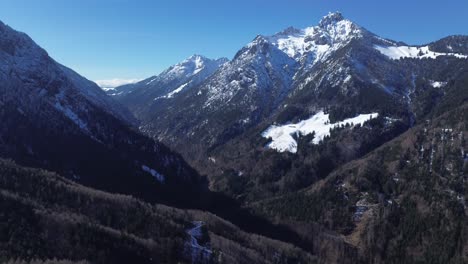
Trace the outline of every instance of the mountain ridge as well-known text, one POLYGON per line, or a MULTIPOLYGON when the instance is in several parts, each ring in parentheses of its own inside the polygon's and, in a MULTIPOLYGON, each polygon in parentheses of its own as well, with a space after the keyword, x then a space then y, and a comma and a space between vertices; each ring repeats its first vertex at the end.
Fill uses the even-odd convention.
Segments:
POLYGON ((0 156, 4 158, 12 158, 22 165, 44 168, 58 172, 83 184, 110 191, 134 193, 141 192, 141 197, 154 200, 172 200, 169 189, 180 184, 180 188, 202 189, 202 179, 180 156, 161 143, 155 141, 141 134, 136 128, 137 122, 129 110, 108 96, 95 84, 54 60, 26 34, 16 31, 2 23, 0 27, 0 96, 0 118, 4 125, 0 130, 0 156), (159 188, 168 189, 165 194, 162 190, 160 196, 153 192, 159 188))
POLYGON ((450 37, 420 46, 406 46, 403 42, 384 39, 346 18, 340 13, 331 13, 320 20, 318 25, 302 29, 288 28, 271 36, 259 35, 239 50, 233 59, 199 85, 184 93, 175 94, 171 101, 164 101, 158 106, 148 108, 140 129, 148 135, 164 142, 180 153, 200 172, 209 176, 211 189, 227 192, 243 201, 253 202, 258 198, 285 191, 294 191, 299 186, 306 186, 323 177, 333 168, 363 155, 417 123, 422 122, 431 109, 444 98, 447 83, 460 77, 467 63, 464 38, 450 37), (298 124, 322 112, 328 115, 331 124, 373 112, 378 117, 355 128, 338 128, 310 153, 301 155, 301 144, 308 150, 307 141, 314 142, 313 134, 294 133, 290 135, 298 144, 298 159, 310 160, 310 164, 300 164, 287 154, 274 153, 266 147, 272 142, 261 136, 271 126, 298 124), (411 51, 407 55, 393 58, 378 48, 389 50, 404 47, 411 51), (333 137, 346 137, 352 147, 347 148, 333 137), (273 160, 287 164, 283 171, 271 164, 273 160), (253 161, 264 165, 267 169, 259 170, 253 161), (299 171, 292 173, 291 164, 295 164, 299 171), (447 52, 449 44, 458 49, 447 52), (367 135, 359 139, 358 133, 367 135), (423 51, 417 47, 427 47, 423 51))
MULTIPOLYGON (((304 109, 303 103, 296 107, 299 100, 320 101, 326 99, 323 104, 329 104, 330 100, 335 101, 348 101, 359 96, 360 90, 357 86, 377 86, 380 90, 372 93, 381 93, 384 98, 395 101, 399 108, 407 108, 410 103, 397 97, 409 94, 407 80, 412 77, 394 65, 374 46, 378 45, 385 48, 402 45, 402 43, 381 38, 347 19, 339 12, 327 14, 317 25, 303 29, 288 28, 271 36, 259 36, 239 50, 233 59, 197 87, 184 94, 173 95, 172 103, 163 102, 164 107, 155 107, 141 106, 147 109, 141 129, 148 134, 167 143, 180 151, 177 145, 186 140, 210 146, 224 144, 223 134, 228 133, 230 137, 235 136, 280 112, 296 111, 297 107, 304 109), (364 67, 363 62, 369 61, 370 57, 378 58, 380 66, 374 69, 364 67), (184 120, 186 114, 191 115, 191 120, 183 121, 184 125, 177 124, 175 120, 184 120), (227 113, 225 118, 214 121, 213 117, 203 118, 209 116, 220 115, 227 113), (390 76, 384 76, 381 69, 387 69, 392 72, 390 76), (171 108, 176 105, 184 106, 184 110, 171 108), (309 94, 300 96, 304 90, 309 94), (164 109, 174 109, 169 112, 164 109), (185 132, 191 130, 190 134, 185 132)), ((305 118, 314 114, 325 106, 317 104, 307 110, 296 114, 305 118)), ((369 112, 377 110, 378 106, 370 104, 361 110, 369 112)))

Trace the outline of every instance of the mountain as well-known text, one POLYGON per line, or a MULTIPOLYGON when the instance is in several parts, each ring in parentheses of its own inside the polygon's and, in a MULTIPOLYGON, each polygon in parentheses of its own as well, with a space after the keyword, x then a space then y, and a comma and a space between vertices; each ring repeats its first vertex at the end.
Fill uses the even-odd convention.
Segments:
POLYGON ((467 167, 468 37, 451 36, 421 46, 382 38, 337 13, 329 13, 315 26, 302 29, 289 28, 271 36, 258 36, 239 50, 232 60, 212 60, 196 55, 140 83, 118 87, 106 95, 93 84, 53 60, 27 36, 1 24, 0 53, 0 121, 0 157, 13 159, 16 163, 0 160, 0 261, 52 262, 149 263, 466 263, 468 259, 466 192, 467 167), (127 106, 138 122, 122 106, 127 106))
MULTIPOLYGON (((257 214, 276 224, 284 225, 295 231, 302 239, 315 241, 320 245, 328 245, 323 238, 328 235, 351 251, 358 251, 353 263, 466 263, 466 187, 463 182, 466 169, 466 115, 468 63, 467 36, 451 36, 428 44, 416 46, 383 38, 346 19, 339 13, 330 13, 315 26, 303 29, 289 28, 272 36, 258 36, 238 52, 235 57, 203 83, 184 94, 176 95, 165 108, 153 113, 156 117, 141 124, 142 131, 181 152, 194 167, 209 177, 211 189, 226 193, 257 214)), ((323 254, 335 259, 327 262, 343 262, 342 254, 329 248, 323 254)))
POLYGON ((134 84, 125 85, 107 90, 108 94, 125 104, 141 120, 148 119, 152 117, 154 109, 170 100, 179 93, 185 93, 193 87, 198 86, 208 78, 229 60, 222 58, 213 60, 200 55, 194 55, 179 63, 172 66, 156 76, 151 77, 134 84))
MULTIPOLYGON (((304 86, 310 85, 314 78, 321 78, 325 75, 330 75, 323 85, 347 83, 352 81, 347 72, 351 70, 342 62, 333 63, 334 67, 328 67, 335 54, 342 58, 338 53, 343 53, 357 42, 371 49, 371 53, 379 54, 368 41, 380 43, 384 42, 352 22, 343 18, 340 13, 332 13, 322 19, 318 26, 301 30, 290 28, 272 36, 259 36, 240 50, 230 62, 226 64, 207 81, 185 93, 173 95, 172 101, 160 103, 165 107, 154 108, 150 110, 152 118, 142 117, 133 108, 134 103, 130 105, 126 99, 119 99, 143 120, 142 130, 160 139, 184 153, 205 152, 209 148, 219 145, 242 133, 249 128, 257 125, 277 112, 288 113, 292 111, 298 111, 295 102, 288 104, 284 102, 301 99, 310 104, 309 95, 294 95, 302 90, 312 91, 316 88, 303 89, 304 86), (194 142, 196 150, 182 150, 186 142, 194 142)), ((296 113, 296 115, 311 115, 319 106, 301 106, 304 113, 296 113)), ((186 155, 199 159, 199 155, 186 155)), ((321 92, 328 93, 324 88, 321 92)))
POLYGON ((183 93, 172 94, 171 100, 157 100, 156 106, 149 108, 146 115, 131 106, 139 102, 128 104, 124 96, 118 99, 132 110, 141 121, 140 130, 154 138, 160 140, 183 155, 200 172, 209 176, 211 188, 251 202, 279 193, 294 191, 307 186, 329 174, 333 169, 365 154, 424 120, 443 99, 450 84, 462 76, 467 66, 466 37, 460 36, 449 37, 426 45, 414 46, 380 37, 346 18, 341 13, 335 12, 323 17, 317 26, 302 29, 288 28, 272 36, 259 36, 238 51, 236 55, 205 81, 183 93))
POLYGON ((85 260, 101 263, 127 263, 131 260, 144 263, 159 262, 161 257, 171 264, 173 259, 188 262, 185 247, 198 254, 215 253, 209 246, 222 251, 227 263, 251 262, 270 263, 298 258, 311 263, 316 257, 308 246, 312 241, 299 238, 298 234, 253 215, 236 201, 220 193, 209 192, 206 181, 176 153, 164 145, 142 134, 135 128, 133 119, 125 109, 106 95, 94 84, 56 62, 26 35, 1 24, 0 45, 0 106, 0 174, 0 252, 0 261, 34 261, 62 259, 64 263, 85 260), (209 211, 225 220, 197 211, 179 211, 173 207, 160 209, 156 204, 209 211), (211 230, 212 242, 207 241, 204 225, 211 230), (13 159, 16 165, 2 159, 13 159), (194 213, 194 217, 185 216, 194 213))
POLYGON ((69 178, 84 184, 115 192, 130 193, 152 200, 169 199, 175 195, 172 187, 194 189, 202 182, 197 173, 179 155, 174 153, 165 146, 143 135, 132 127, 138 123, 131 113, 103 92, 97 85, 55 61, 27 35, 16 31, 0 22, 0 107, 0 119, 3 124, 0 129, 0 157, 11 158, 21 164, 56 171, 69 178))

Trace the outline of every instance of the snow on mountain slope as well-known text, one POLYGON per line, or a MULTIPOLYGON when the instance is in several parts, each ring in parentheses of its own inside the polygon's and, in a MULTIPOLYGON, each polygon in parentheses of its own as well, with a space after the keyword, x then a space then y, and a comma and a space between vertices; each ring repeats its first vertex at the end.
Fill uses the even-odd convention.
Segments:
POLYGON ((295 124, 280 125, 282 126, 272 125, 261 134, 265 138, 271 138, 272 142, 267 145, 268 148, 274 149, 280 152, 286 152, 297 153, 297 143, 293 136, 297 136, 297 137, 314 133, 314 138, 312 142, 314 144, 319 144, 323 139, 325 137, 330 135, 330 130, 347 124, 354 126, 358 124, 362 125, 369 120, 378 117, 378 113, 365 114, 361 114, 355 117, 346 119, 342 121, 334 123, 330 123, 329 114, 325 114, 322 110, 308 119, 295 124))
POLYGON ((226 62, 226 59, 212 60, 200 55, 194 55, 162 72, 161 74, 147 81, 146 85, 151 85, 153 82, 158 81, 170 82, 174 80, 178 80, 185 79, 189 78, 199 73, 204 70, 204 74, 203 78, 217 70, 220 65, 226 62))
POLYGON ((131 100, 149 100, 170 99, 177 93, 195 86, 204 81, 220 68, 219 67, 228 61, 226 58, 216 59, 210 59, 200 55, 194 55, 181 62, 170 67, 158 75, 146 79, 136 83, 117 87, 115 89, 108 91, 108 94, 126 100, 126 95, 131 100))
POLYGON ((76 89, 89 100, 98 106, 102 107, 121 119, 126 121, 132 124, 136 124, 136 120, 133 116, 128 110, 108 96, 102 89, 93 82, 83 77, 71 69, 66 67, 62 65, 59 65, 62 70, 65 74, 72 82, 75 88, 76 89))
POLYGON ((166 180, 165 179, 164 175, 161 174, 155 170, 145 165, 142 165, 142 170, 150 174, 154 177, 160 182, 162 183, 166 180))
POLYGON ((186 83, 180 86, 166 95, 162 97, 155 98, 155 100, 159 99, 160 98, 171 98, 176 94, 182 91, 186 86, 190 84, 190 82, 189 82, 187 83, 186 83))
POLYGON ((405 46, 383 46, 375 45, 375 49, 376 49, 391 59, 398 60, 404 58, 415 58, 422 59, 426 58, 435 59, 440 56, 452 56, 460 59, 464 59, 468 58, 468 56, 466 55, 454 53, 443 53, 431 51, 428 46, 417 47, 405 46))

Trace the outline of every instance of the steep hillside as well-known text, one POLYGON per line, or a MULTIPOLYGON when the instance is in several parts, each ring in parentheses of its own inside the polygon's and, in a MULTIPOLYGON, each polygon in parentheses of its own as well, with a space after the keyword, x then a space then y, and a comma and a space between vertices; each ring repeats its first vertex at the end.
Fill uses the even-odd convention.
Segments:
POLYGON ((183 196, 176 195, 179 189, 183 194, 186 190, 197 189, 197 185, 203 184, 197 173, 179 156, 162 144, 144 136, 132 126, 137 123, 130 112, 110 98, 95 84, 56 62, 28 36, 0 23, 0 107, 0 119, 2 123, 0 130, 0 156, 13 159, 21 164, 53 170, 84 184, 107 190, 140 195, 140 197, 152 200, 165 200, 173 202, 181 202, 183 196))
POLYGON ((55 263, 289 263, 293 262, 310 263, 317 263, 317 258, 289 244, 244 232, 235 226, 211 214, 198 211, 185 211, 161 205, 152 205, 129 196, 103 192, 85 187, 47 171, 21 167, 10 161, 0 160, 0 263, 55 263))
MULTIPOLYGON (((466 197, 467 193, 466 177, 468 172, 468 165, 466 137, 468 136, 468 106, 465 92, 465 103, 459 106, 451 104, 452 109, 439 116, 429 119, 360 159, 351 162, 341 167, 322 180, 301 191, 276 198, 268 199, 251 205, 257 211, 281 222, 297 221, 303 223, 316 223, 341 234, 347 242, 359 248, 361 260, 367 263, 464 263, 468 260, 468 245, 466 197)), ((465 81, 464 88, 468 87, 465 81)))

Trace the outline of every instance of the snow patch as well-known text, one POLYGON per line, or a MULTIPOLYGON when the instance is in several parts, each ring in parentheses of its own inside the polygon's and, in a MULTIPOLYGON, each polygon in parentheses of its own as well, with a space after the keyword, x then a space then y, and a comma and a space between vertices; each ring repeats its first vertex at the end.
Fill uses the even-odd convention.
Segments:
POLYGON ((165 181, 165 177, 161 174, 156 171, 157 170, 152 169, 149 167, 145 165, 142 165, 142 170, 150 174, 154 177, 160 182, 163 183, 165 181))
POLYGON ((177 88, 171 92, 167 94, 167 98, 172 98, 174 94, 176 94, 182 91, 189 83, 186 83, 182 85, 177 88))
POLYGON ((353 76, 349 75, 343 80, 344 85, 345 84, 351 81, 352 77, 353 76))
POLYGON ((89 132, 87 125, 87 124, 84 120, 80 119, 76 113, 68 107, 66 106, 62 106, 62 104, 61 103, 57 101, 54 106, 55 106, 55 108, 63 113, 66 117, 72 121, 77 125, 83 130, 89 132))
POLYGON ((205 66, 203 61, 201 57, 198 56, 195 60, 195 69, 193 73, 193 75, 197 74, 198 73, 202 70, 203 70, 205 66))
POLYGON ((189 82, 187 83, 186 83, 180 86, 171 92, 163 96, 158 97, 153 100, 156 100, 164 98, 173 98, 175 94, 176 94, 182 91, 186 86, 190 84, 190 82, 189 82))
POLYGON ((266 147, 277 150, 279 152, 286 152, 297 153, 297 143, 293 136, 300 136, 315 133, 312 143, 318 145, 323 138, 330 135, 330 130, 343 125, 349 124, 354 126, 358 124, 362 125, 369 120, 378 117, 378 113, 365 114, 361 114, 353 118, 346 119, 336 123, 330 123, 329 114, 326 114, 322 111, 321 111, 308 119, 295 124, 289 124, 280 126, 272 125, 261 134, 265 138, 270 138, 273 140, 266 147))
POLYGON ((403 46, 389 46, 387 47, 376 45, 375 44, 374 48, 384 55, 394 60, 398 60, 404 58, 417 58, 421 59, 426 58, 435 59, 440 56, 452 56, 460 59, 464 59, 468 58, 468 56, 462 54, 452 53, 441 53, 430 51, 428 46, 419 47, 403 46))
POLYGON ((447 82, 434 81, 430 81, 430 85, 435 88, 441 88, 447 85, 447 82))
POLYGON ((156 77, 152 79, 145 84, 148 85, 149 85, 158 79, 157 77, 156 77))

